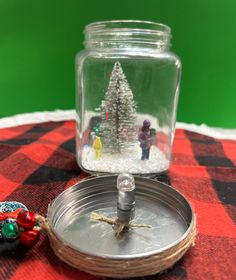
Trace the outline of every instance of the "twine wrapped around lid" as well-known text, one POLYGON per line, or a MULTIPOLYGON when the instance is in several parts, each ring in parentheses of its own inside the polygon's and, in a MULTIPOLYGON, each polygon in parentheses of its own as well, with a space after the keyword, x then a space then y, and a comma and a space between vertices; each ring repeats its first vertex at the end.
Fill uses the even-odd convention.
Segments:
POLYGON ((133 258, 128 260, 94 256, 83 253, 70 247, 62 242, 56 235, 48 223, 46 219, 38 215, 37 218, 41 225, 41 227, 47 234, 49 238, 51 246, 55 254, 63 261, 69 265, 78 269, 89 273, 93 275, 106 277, 121 278, 142 277, 140 276, 154 275, 172 267, 185 253, 194 243, 196 235, 196 219, 193 215, 193 222, 191 228, 186 233, 184 237, 178 242, 175 245, 155 254, 140 258, 133 258))

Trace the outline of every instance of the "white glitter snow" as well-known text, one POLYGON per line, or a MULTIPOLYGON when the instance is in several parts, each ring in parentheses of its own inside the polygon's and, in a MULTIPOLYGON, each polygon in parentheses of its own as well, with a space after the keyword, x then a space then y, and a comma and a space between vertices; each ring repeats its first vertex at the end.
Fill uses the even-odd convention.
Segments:
POLYGON ((95 156, 94 149, 86 144, 83 148, 82 155, 82 166, 89 171, 111 173, 118 173, 127 172, 135 174, 142 174, 157 173, 165 171, 169 166, 169 160, 167 160, 163 152, 155 146, 151 146, 149 160, 141 160, 141 153, 142 151, 138 143, 132 152, 119 154, 110 154, 102 153, 100 159, 96 161, 95 156))

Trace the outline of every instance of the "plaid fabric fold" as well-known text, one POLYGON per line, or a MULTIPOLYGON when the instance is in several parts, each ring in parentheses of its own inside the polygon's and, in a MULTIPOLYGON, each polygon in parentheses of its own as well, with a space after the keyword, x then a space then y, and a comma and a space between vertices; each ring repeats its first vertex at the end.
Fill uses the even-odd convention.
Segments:
MULTIPOLYGON (((206 279, 227 280, 236 279, 236 147, 236 141, 230 140, 221 140, 184 130, 176 130, 173 152, 173 159, 171 167, 167 174, 156 176, 158 180, 166 182, 184 194, 191 203, 195 211, 197 219, 198 234, 195 247, 191 248, 185 256, 170 270, 165 274, 147 277, 147 279, 179 280, 183 279, 198 280, 206 279)), ((64 122, 51 122, 0 129, 0 201, 18 201, 23 203, 31 210, 42 214, 46 214, 48 203, 65 189, 88 175, 80 171, 75 159, 75 124, 73 120, 64 122)), ((72 268, 62 262, 54 255, 46 236, 41 236, 40 240, 37 245, 32 248, 26 248, 14 242, 8 242, 0 241, 0 280, 24 280, 32 279, 37 280, 94 279, 98 278, 72 268)))

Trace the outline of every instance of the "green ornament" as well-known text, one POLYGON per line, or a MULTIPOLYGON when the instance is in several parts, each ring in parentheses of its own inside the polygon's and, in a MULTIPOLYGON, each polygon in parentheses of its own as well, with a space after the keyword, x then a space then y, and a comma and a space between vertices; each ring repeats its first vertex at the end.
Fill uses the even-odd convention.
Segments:
POLYGON ((98 123, 95 127, 94 125, 93 132, 98 136, 100 132, 100 126, 98 123))
POLYGON ((16 224, 17 223, 5 223, 2 227, 2 236, 7 239, 13 239, 17 237, 19 235, 18 228, 16 224))

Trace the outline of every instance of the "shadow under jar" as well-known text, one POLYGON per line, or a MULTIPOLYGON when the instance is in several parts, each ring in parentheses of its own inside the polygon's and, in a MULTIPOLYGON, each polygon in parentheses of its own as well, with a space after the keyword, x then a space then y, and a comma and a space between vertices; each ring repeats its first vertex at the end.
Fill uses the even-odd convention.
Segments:
POLYGON ((122 20, 124 21, 114 21, 98 22, 87 25, 85 29, 85 50, 79 52, 76 58, 77 95, 76 102, 77 109, 76 120, 76 150, 77 162, 83 170, 92 174, 115 173, 127 172, 142 175, 152 175, 167 171, 170 165, 178 99, 179 87, 181 72, 181 62, 175 54, 169 51, 170 46, 171 30, 168 26, 158 23, 142 21, 122 20))

